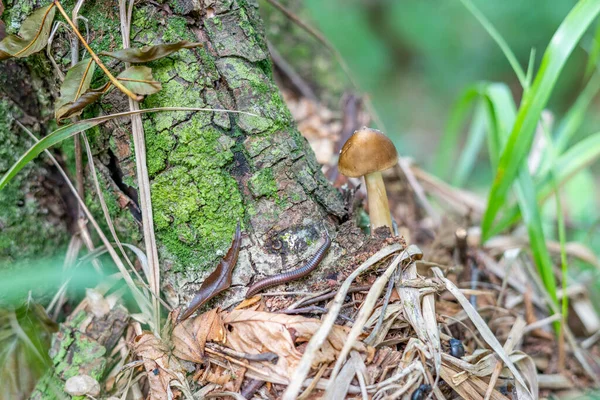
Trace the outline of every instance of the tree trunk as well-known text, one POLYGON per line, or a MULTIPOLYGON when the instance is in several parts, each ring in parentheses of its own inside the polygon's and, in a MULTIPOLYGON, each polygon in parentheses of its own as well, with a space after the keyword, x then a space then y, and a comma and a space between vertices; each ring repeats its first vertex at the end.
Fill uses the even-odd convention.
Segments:
MULTIPOLYGON (((244 234, 242 248, 226 303, 239 300, 256 274, 267 275, 297 266, 319 247, 327 229, 333 235, 337 226, 348 217, 341 194, 327 183, 307 142, 300 134, 273 81, 272 68, 256 3, 251 0, 174 0, 163 4, 144 2, 135 6, 131 31, 132 47, 185 40, 203 42, 203 47, 179 52, 150 64, 155 79, 162 83, 162 90, 142 101, 142 107, 207 107, 248 112, 257 115, 201 112, 160 112, 143 116, 155 224, 162 274, 163 293, 172 304, 186 303, 230 246, 237 222, 241 221, 244 234)), ((113 215, 123 242, 130 242, 140 238, 133 151, 128 119, 110 122, 88 133, 93 143, 96 164, 111 197, 113 215), (129 211, 123 214, 117 205, 129 211)), ((88 19, 90 44, 95 51, 121 49, 118 2, 85 1, 80 14, 88 19)), ((99 105, 85 112, 82 118, 128 110, 127 98, 114 89, 99 105)), ((43 73, 40 77, 52 90, 37 97, 46 101, 35 105, 36 112, 47 115, 52 101, 47 95, 56 96, 56 77, 43 73)), ((17 11, 32 3, 21 1, 7 4, 4 20, 13 30, 26 14, 17 11)), ((53 42, 53 54, 58 64, 69 57, 67 36, 60 30, 53 42)), ((343 250, 335 242, 326 264, 337 258, 343 250)), ((92 208, 99 210, 97 199, 90 195, 87 199, 92 208)), ((44 57, 39 55, 26 61, 29 68, 44 57)), ((109 68, 123 69, 116 61, 108 61, 109 68)), ((64 1, 67 12, 74 4, 64 1)), ((47 118, 35 120, 47 125, 47 118)), ((21 191, 28 188, 21 182, 21 191)))

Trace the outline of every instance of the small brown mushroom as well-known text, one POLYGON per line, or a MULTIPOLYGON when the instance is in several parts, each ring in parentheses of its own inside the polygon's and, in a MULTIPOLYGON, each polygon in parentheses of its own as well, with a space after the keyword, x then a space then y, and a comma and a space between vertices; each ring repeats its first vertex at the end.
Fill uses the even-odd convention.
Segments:
POLYGON ((396 149, 391 140, 380 131, 364 127, 355 132, 346 142, 340 152, 338 167, 340 173, 349 177, 359 177, 364 176, 367 190, 371 232, 382 226, 387 226, 393 234, 391 218, 387 196, 381 172, 390 168, 398 163, 398 155, 396 149))

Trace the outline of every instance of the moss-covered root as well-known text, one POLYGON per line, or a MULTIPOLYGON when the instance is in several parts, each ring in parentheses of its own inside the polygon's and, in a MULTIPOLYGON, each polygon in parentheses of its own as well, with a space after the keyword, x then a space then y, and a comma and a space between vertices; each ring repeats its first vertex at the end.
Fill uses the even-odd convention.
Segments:
POLYGON ((59 331, 53 336, 52 347, 50 351, 53 367, 38 383, 30 398, 34 400, 44 400, 65 399, 64 387, 67 379, 78 375, 88 375, 100 382, 106 372, 110 353, 122 336, 129 319, 127 311, 120 305, 101 317, 95 316, 88 310, 80 312, 61 325, 59 331), (93 316, 91 322, 89 316, 93 316))

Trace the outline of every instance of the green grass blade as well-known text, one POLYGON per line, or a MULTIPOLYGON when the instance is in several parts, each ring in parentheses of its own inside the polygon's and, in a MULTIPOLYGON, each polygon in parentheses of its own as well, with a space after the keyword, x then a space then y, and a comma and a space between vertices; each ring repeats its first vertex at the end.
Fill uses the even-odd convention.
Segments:
MULTIPOLYGON (((572 177, 577 173, 590 165, 600 158, 600 131, 583 139, 558 158, 555 163, 555 178, 559 187, 563 185, 572 177)), ((518 206, 513 206, 507 210, 499 221, 490 232, 491 236, 504 232, 515 224, 519 222, 521 215, 518 206)), ((550 171, 546 171, 545 174, 537 179, 536 190, 539 207, 554 191, 550 171)))
POLYGON ((499 33, 491 23, 475 6, 470 0, 461 0, 462 3, 481 24, 488 33, 501 49, 508 60, 516 75, 519 81, 524 88, 528 87, 526 76, 516 57, 508 45, 499 33))
POLYGON ((594 74, 578 97, 574 104, 569 109, 558 127, 556 135, 556 149, 559 155, 564 151, 574 135, 581 126, 585 116, 592 101, 596 96, 600 90, 600 72, 595 74, 594 74))
POLYGON ((505 145, 508 135, 515 119, 516 111, 516 106, 512 97, 512 93, 507 85, 502 83, 487 84, 483 95, 486 99, 488 106, 488 146, 491 164, 493 169, 497 168, 500 156, 505 145))
POLYGON ((563 294, 561 305, 562 323, 565 323, 567 318, 568 306, 568 297, 566 294, 568 274, 568 264, 566 250, 566 231, 563 210, 561 202, 558 182, 553 170, 550 174, 556 201, 557 228, 560 246, 560 254, 562 278, 561 277, 563 294))
MULTIPOLYGON (((455 184, 460 185, 466 178, 479 149, 477 138, 472 136, 474 132, 469 132, 467 142, 459 160, 457 169, 451 167, 457 145, 460 141, 460 133, 468 121, 472 108, 477 101, 482 101, 481 106, 487 110, 483 113, 488 134, 488 144, 492 165, 495 169, 502 147, 498 132, 508 132, 511 128, 516 110, 509 87, 501 83, 480 82, 466 88, 453 108, 438 152, 436 168, 439 176, 447 176, 449 171, 458 171, 453 178, 455 184)), ((478 108, 476 109, 473 118, 471 128, 475 130, 475 125, 479 123, 477 119, 478 108)))
POLYGON ((453 174, 452 185, 458 187, 462 187, 476 164, 478 155, 485 139, 485 132, 486 115, 484 105, 480 102, 476 107, 465 145, 458 160, 458 162, 453 174))
POLYGON ((530 88, 533 77, 533 74, 535 66, 535 57, 536 51, 533 47, 530 52, 530 56, 526 75, 526 86, 523 87, 526 88, 530 88))
POLYGON ((460 133, 465 124, 474 103, 478 99, 481 89, 479 84, 475 84, 466 88, 452 109, 443 135, 440 141, 440 145, 437 152, 436 163, 434 167, 437 176, 441 178, 449 178, 449 167, 456 152, 456 147, 459 142, 460 133))
POLYGON ((34 159, 45 150, 62 141, 76 134, 115 118, 130 116, 136 114, 165 111, 197 111, 220 112, 243 114, 258 117, 260 116, 251 113, 239 111, 222 110, 207 108, 169 107, 164 107, 160 108, 155 108, 118 113, 89 119, 70 124, 57 129, 42 139, 34 145, 25 153, 21 157, 5 174, 0 180, 0 190, 5 187, 12 178, 28 163, 34 159))
POLYGON ((489 239, 492 226, 499 211, 505 203, 507 195, 520 170, 532 144, 535 128, 545 107, 564 65, 583 34, 593 21, 600 11, 600 0, 581 0, 569 13, 553 37, 545 53, 538 73, 532 87, 525 94, 518 113, 513 129, 500 159, 496 175, 488 199, 488 203, 481 224, 483 242, 489 239))
POLYGON ((558 306, 558 300, 556 290, 556 282, 553 271, 553 263, 546 245, 546 241, 542 226, 542 220, 539 211, 533 181, 526 166, 524 164, 520 171, 516 182, 515 189, 524 221, 527 227, 529 236, 532 255, 545 287, 554 303, 558 306))
POLYGON ((83 292, 86 287, 91 287, 97 284, 102 277, 97 274, 89 265, 75 269, 71 269, 63 272, 63 265, 61 260, 44 260, 25 263, 16 269, 8 269, 0 270, 0 291, 3 295, 3 299, 8 303, 17 304, 25 299, 30 291, 34 289, 36 294, 47 293, 58 289, 62 283, 69 279, 71 287, 83 292))
POLYGON ((600 55, 600 24, 598 24, 593 38, 592 45, 590 49, 588 59, 584 76, 584 79, 588 79, 593 73, 596 70, 600 55))

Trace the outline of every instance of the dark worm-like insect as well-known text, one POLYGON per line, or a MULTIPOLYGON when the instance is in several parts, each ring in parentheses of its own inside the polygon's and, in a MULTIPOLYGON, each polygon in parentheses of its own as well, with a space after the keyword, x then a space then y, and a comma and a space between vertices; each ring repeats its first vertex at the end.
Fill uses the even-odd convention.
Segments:
POLYGON ((327 234, 325 243, 321 246, 312 258, 303 266, 297 269, 279 274, 268 277, 253 284, 248 290, 245 298, 250 298, 255 294, 267 288, 289 282, 306 276, 316 268, 325 256, 331 244, 331 240, 328 234, 327 234))

